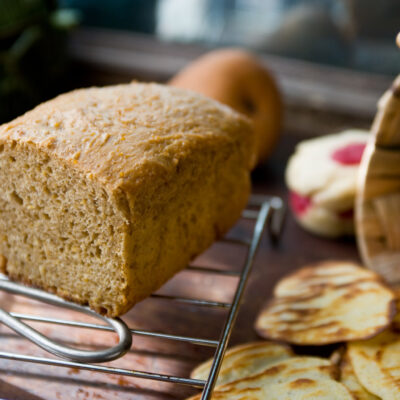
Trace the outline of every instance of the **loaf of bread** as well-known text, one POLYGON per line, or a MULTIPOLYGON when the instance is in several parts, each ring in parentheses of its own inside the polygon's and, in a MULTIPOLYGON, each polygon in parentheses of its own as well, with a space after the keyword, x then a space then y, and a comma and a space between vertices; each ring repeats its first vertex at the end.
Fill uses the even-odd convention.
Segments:
POLYGON ((255 147, 250 124, 245 117, 210 99, 181 89, 154 84, 133 83, 111 87, 83 89, 67 93, 47 102, 0 128, 0 270, 12 279, 56 293, 65 298, 84 304, 107 316, 120 316, 160 286, 228 230, 238 218, 247 200, 250 187, 250 171, 255 162, 255 147))

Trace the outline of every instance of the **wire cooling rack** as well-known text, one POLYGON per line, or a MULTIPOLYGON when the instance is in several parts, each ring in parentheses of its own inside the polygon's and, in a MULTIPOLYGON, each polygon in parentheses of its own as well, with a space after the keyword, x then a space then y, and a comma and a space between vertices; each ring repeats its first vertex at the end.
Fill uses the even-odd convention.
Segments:
MULTIPOLYGON (((0 317, 0 321, 45 349, 59 356, 70 360, 48 358, 0 351, 0 359, 5 359, 29 363, 43 364, 58 367, 63 367, 144 379, 148 379, 190 386, 202 389, 202 400, 210 399, 230 336, 238 313, 240 304, 254 261, 263 234, 266 230, 273 241, 278 239, 282 229, 285 212, 284 204, 279 197, 252 195, 248 207, 242 214, 242 219, 255 221, 253 232, 249 240, 230 237, 220 241, 246 247, 247 252, 244 264, 240 272, 207 267, 187 266, 189 270, 201 271, 203 273, 238 276, 239 278, 234 294, 233 299, 230 303, 159 294, 153 294, 152 297, 198 306, 227 309, 227 315, 219 339, 214 340, 128 328, 122 321, 116 320, 107 321, 107 318, 100 317, 107 325, 42 316, 13 313, 7 313, 17 328, 11 326, 8 320, 0 317), (105 351, 106 355, 102 360, 98 353, 96 358, 86 358, 89 362, 70 361, 75 357, 68 357, 71 347, 51 343, 47 343, 45 337, 39 337, 37 341, 30 337, 33 331, 25 330, 23 321, 30 321, 103 331, 116 331, 120 337, 124 335, 123 328, 131 335, 139 335, 156 338, 189 343, 195 345, 215 348, 213 363, 207 380, 201 380, 158 373, 120 368, 98 364, 98 363, 123 356, 128 349, 130 345, 131 337, 122 339, 128 347, 124 349, 118 348, 119 344, 105 351), (55 346, 56 350, 52 350, 51 346, 55 346), (41 341, 45 340, 45 346, 41 341)), ((84 307, 56 299, 48 301, 45 299, 52 296, 42 292, 44 301, 61 306, 86 313, 93 316, 93 312, 84 307)), ((0 289, 16 294, 21 294, 40 299, 40 293, 31 295, 24 293, 25 287, 11 283, 9 287, 7 282, 0 289)), ((3 277, 3 282, 8 281, 3 277)))

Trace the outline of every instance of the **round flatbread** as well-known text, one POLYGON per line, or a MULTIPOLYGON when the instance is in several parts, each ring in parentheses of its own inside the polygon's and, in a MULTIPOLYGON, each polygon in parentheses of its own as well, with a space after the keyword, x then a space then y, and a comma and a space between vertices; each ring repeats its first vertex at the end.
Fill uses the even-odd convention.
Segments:
MULTIPOLYGON (((280 344, 273 342, 266 341, 258 342, 248 343, 230 348, 225 354, 223 362, 218 376, 217 385, 226 384, 238 379, 255 374, 282 360, 294 356, 293 351, 286 345, 280 344)), ((191 378, 196 379, 207 380, 212 365, 213 359, 203 363, 193 370, 191 374, 191 378)))
POLYGON ((379 398, 366 390, 361 384, 355 374, 347 353, 345 353, 340 363, 340 382, 348 389, 355 399, 360 400, 379 400, 379 398))
POLYGON ((356 375, 361 384, 369 391, 384 400, 400 400, 400 333, 391 327, 370 340, 354 342, 348 345, 348 354, 356 375))
POLYGON ((299 269, 281 279, 276 285, 274 289, 274 297, 296 296, 304 294, 307 295, 314 291, 324 289, 327 287, 339 287, 353 283, 370 280, 375 281, 382 281, 379 275, 372 271, 362 267, 355 262, 343 260, 332 260, 328 261, 324 261, 308 266, 299 269))
POLYGON ((280 296, 271 300, 261 312, 254 326, 261 337, 278 340, 300 345, 319 345, 370 338, 389 326, 395 314, 395 295, 376 275, 356 266, 343 266, 342 261, 328 266, 323 264, 308 268, 301 269, 278 284, 275 292, 280 296), (327 274, 322 273, 325 267, 327 274))
MULTIPOLYGON (((352 396, 345 386, 335 380, 336 372, 336 368, 329 360, 313 357, 293 357, 275 364, 261 372, 255 375, 234 381, 228 384, 220 386, 215 389, 211 398, 214 400, 264 400, 268 399, 275 400, 289 399, 304 400, 314 399, 325 400, 353 400, 352 396)), ((191 400, 199 400, 202 395, 198 395, 191 398, 191 400)))

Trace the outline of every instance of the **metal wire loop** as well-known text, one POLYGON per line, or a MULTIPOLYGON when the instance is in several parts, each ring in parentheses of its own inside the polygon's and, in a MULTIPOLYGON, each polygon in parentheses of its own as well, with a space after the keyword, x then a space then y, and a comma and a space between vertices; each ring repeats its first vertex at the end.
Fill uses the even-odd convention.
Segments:
POLYGON ((132 336, 130 330, 123 321, 117 318, 113 319, 100 315, 86 307, 69 302, 56 296, 37 289, 27 287, 10 281, 5 277, 1 275, 0 284, 0 289, 7 292, 20 295, 49 304, 60 307, 83 313, 102 320, 114 330, 119 336, 119 342, 114 346, 106 349, 93 351, 76 349, 66 345, 62 345, 48 338, 16 317, 4 310, 0 309, 0 321, 19 334, 37 345, 53 354, 66 359, 78 362, 90 362, 97 363, 109 361, 116 359, 122 356, 130 349, 132 342, 132 336))

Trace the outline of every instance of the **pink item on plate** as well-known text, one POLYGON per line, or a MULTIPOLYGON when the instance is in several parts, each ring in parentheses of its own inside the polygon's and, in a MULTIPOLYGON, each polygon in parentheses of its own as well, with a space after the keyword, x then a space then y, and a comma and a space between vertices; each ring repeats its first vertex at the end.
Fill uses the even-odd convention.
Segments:
POLYGON ((312 201, 310 197, 303 196, 293 191, 292 190, 289 194, 289 200, 291 207, 295 214, 300 215, 304 214, 312 204, 312 201))
POLYGON ((362 156, 366 146, 366 143, 352 143, 354 144, 349 144, 336 150, 331 154, 331 158, 337 162, 343 165, 355 165, 361 163, 362 156))

